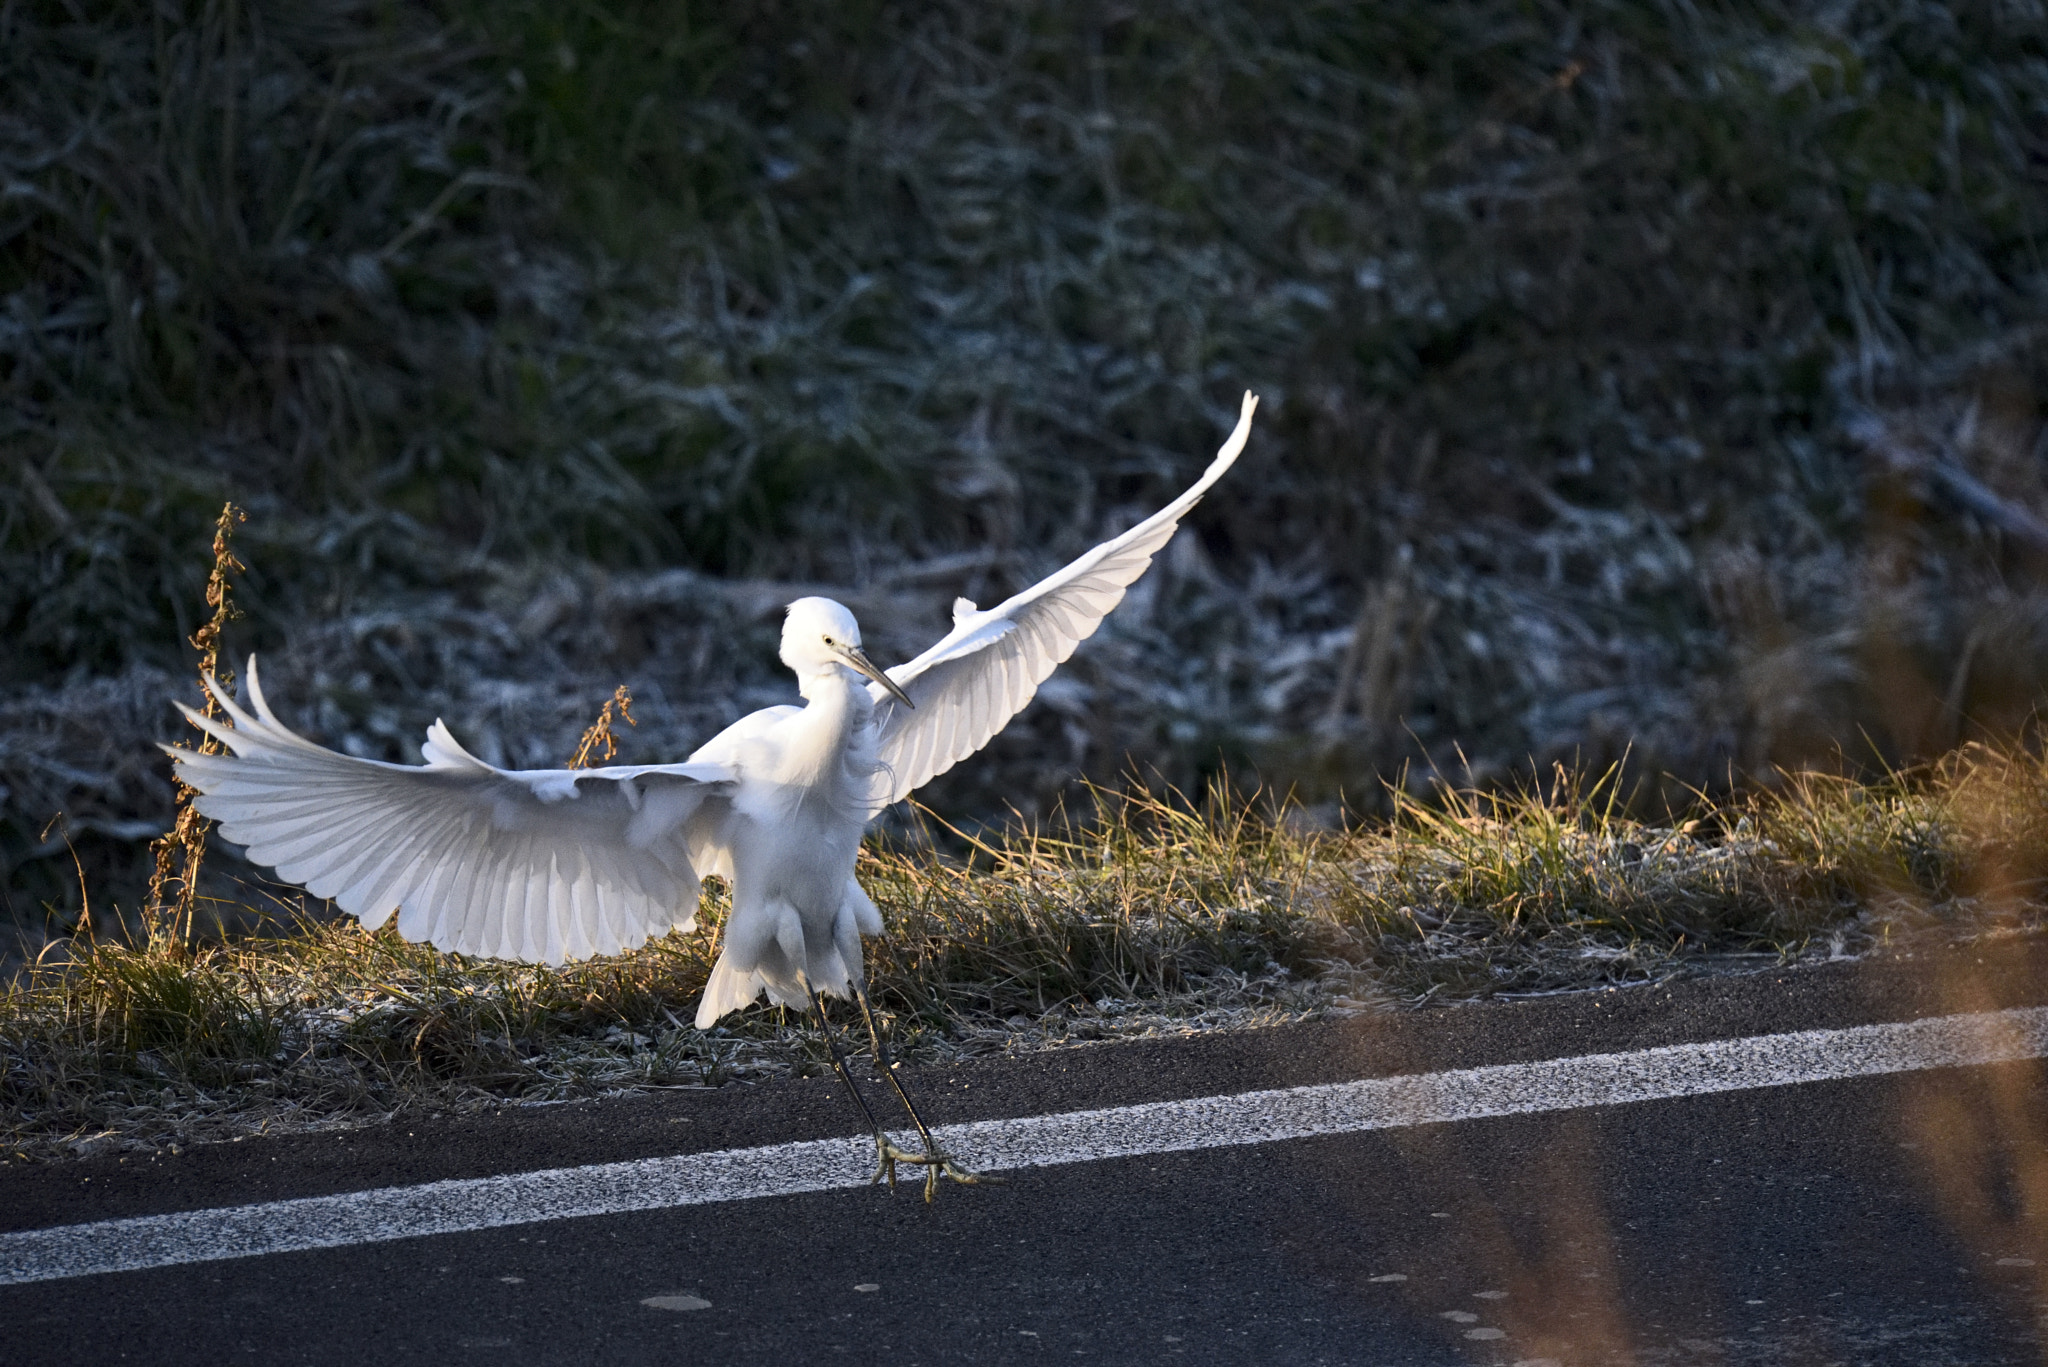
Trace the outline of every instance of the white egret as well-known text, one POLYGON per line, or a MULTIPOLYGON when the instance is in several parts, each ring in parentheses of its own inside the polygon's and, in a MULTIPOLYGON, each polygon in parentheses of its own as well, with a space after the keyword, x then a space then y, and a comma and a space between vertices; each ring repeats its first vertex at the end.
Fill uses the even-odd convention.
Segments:
POLYGON ((921 656, 883 672, 867 659, 853 614, 829 598, 803 598, 789 604, 779 650, 806 703, 766 708, 740 719, 679 764, 505 771, 470 755, 437 720, 422 747, 424 767, 345 757, 287 730, 265 702, 253 656, 246 671, 253 714, 208 680, 232 726, 180 708, 230 753, 209 755, 166 745, 181 778, 201 794, 195 805, 252 859, 377 929, 395 914, 400 935, 458 953, 553 964, 631 949, 671 929, 693 930, 702 876, 728 879, 732 901, 721 950, 695 1016, 699 1029, 759 998, 816 1011, 840 1073, 875 1135, 879 1177, 895 1180, 897 1162, 924 1165, 928 1200, 940 1176, 976 1181, 940 1150, 891 1067, 864 990, 861 936, 883 932, 878 910, 853 877, 858 846, 872 816, 987 744, 1118 602, 1245 445, 1257 399, 1247 392, 1236 428, 1198 482, 1162 510, 991 610, 956 600, 953 629, 921 656), (924 1152, 902 1150, 874 1120, 826 1018, 823 996, 850 997, 860 1005, 882 1070, 916 1124, 924 1152))

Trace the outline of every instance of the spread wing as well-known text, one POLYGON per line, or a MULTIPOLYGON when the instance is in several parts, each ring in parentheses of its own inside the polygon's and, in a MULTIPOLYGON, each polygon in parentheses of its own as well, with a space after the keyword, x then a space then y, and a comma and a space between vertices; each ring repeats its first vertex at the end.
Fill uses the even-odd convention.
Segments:
POLYGON ((1056 573, 991 610, 981 611, 963 599, 955 605, 955 628, 936 645, 908 663, 886 671, 916 705, 910 710, 877 684, 868 685, 875 703, 882 771, 880 805, 896 801, 979 749, 1032 699, 1040 683, 1092 633, 1174 533, 1181 519, 1231 466, 1246 443, 1257 399, 1247 392, 1236 427, 1200 480, 1166 507, 1123 534, 1096 547, 1056 573))
POLYGON ((352 758, 318 746, 284 727, 265 703, 253 657, 247 672, 255 716, 240 707, 209 679, 209 689, 234 722, 227 727, 180 705, 186 716, 229 748, 230 754, 204 754, 165 745, 182 779, 203 794, 194 804, 254 861, 340 906, 374 930, 397 911, 399 933, 452 952, 553 964, 628 949, 694 918, 700 881, 688 855, 689 828, 722 808, 734 774, 715 763, 524 771, 499 770, 466 752, 438 720, 428 732, 422 767, 352 758))

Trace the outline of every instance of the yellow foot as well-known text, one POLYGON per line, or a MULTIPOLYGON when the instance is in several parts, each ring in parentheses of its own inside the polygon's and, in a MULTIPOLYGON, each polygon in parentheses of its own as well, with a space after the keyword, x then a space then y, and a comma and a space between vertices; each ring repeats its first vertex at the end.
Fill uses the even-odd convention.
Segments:
POLYGON ((948 1179, 964 1185, 1000 1184, 1004 1181, 1003 1177, 977 1173, 962 1167, 949 1157, 934 1149, 922 1160, 926 1166, 926 1177, 924 1197, 927 1205, 935 1200, 939 1179, 942 1174, 948 1179))
POLYGON ((922 1156, 911 1153, 896 1146, 885 1134, 878 1131, 875 1136, 878 1160, 878 1166, 868 1185, 874 1185, 885 1178, 891 1191, 895 1190, 897 1182, 896 1166, 899 1162, 914 1164, 926 1162, 922 1156))
POLYGON ((926 1169, 925 1199, 928 1204, 935 1199, 940 1176, 965 1185, 1000 1184, 1004 1179, 997 1176, 977 1173, 963 1167, 948 1155, 934 1148, 922 1154, 908 1151, 894 1144, 885 1134, 876 1133, 878 1168, 870 1180, 870 1186, 886 1178, 891 1191, 895 1190, 897 1178, 896 1166, 900 1163, 922 1166, 926 1169))

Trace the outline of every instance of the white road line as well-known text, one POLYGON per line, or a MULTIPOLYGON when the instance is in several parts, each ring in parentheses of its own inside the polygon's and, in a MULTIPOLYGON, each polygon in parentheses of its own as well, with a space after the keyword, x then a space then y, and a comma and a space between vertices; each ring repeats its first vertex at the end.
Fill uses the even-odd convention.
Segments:
MULTIPOLYGON (((2048 1008, 2030 1008, 1870 1026, 1801 1032, 951 1126, 938 1131, 945 1146, 975 1169, 996 1171, 1494 1117, 2048 1057, 2048 1008)), ((862 1186, 874 1167, 872 1140, 852 1137, 460 1180, 0 1234, 0 1285, 472 1231, 555 1220, 862 1186)))

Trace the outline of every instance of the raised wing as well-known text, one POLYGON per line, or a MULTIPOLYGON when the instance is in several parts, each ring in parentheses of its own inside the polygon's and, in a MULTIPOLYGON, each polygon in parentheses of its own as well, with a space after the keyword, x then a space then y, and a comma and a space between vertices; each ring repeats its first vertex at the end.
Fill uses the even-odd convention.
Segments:
POLYGON ((351 758, 319 746, 286 729, 266 706, 253 656, 247 672, 254 716, 209 680, 209 689, 234 722, 230 728, 180 705, 186 716, 232 751, 206 755, 166 745, 182 779, 203 794, 194 804, 257 863, 335 903, 374 930, 397 911, 399 933, 452 952, 551 964, 630 949, 656 934, 694 922, 700 879, 687 853, 688 827, 722 804, 734 775, 711 763, 526 771, 499 770, 465 751, 438 720, 423 745, 424 767, 351 758))
POLYGON ((877 684, 868 685, 876 706, 882 773, 878 804, 893 803, 978 750, 1030 701, 1040 683, 1094 631, 1173 535, 1181 519, 1234 462, 1246 443, 1257 399, 1247 391, 1236 428, 1198 482, 1162 510, 993 609, 982 611, 962 599, 955 606, 955 629, 920 657, 886 671, 916 704, 909 710, 877 684))

